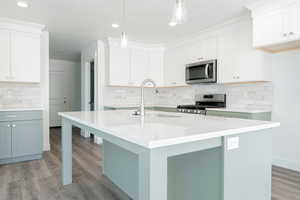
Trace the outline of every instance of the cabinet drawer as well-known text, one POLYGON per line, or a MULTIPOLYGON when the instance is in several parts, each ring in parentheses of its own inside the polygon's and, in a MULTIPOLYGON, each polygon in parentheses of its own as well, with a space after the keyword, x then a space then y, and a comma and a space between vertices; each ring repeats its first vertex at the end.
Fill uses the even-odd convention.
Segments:
POLYGON ((13 112, 0 112, 0 122, 3 121, 15 121, 32 120, 37 120, 42 119, 42 111, 15 111, 13 112))

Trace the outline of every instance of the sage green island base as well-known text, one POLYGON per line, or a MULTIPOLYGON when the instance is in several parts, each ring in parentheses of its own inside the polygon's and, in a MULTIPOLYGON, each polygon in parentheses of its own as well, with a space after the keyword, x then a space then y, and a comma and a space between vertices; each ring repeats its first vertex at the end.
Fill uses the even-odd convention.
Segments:
MULTIPOLYGON (((239 137, 240 145, 240 149, 230 150, 226 150, 226 137, 188 144, 194 146, 191 148, 186 145, 181 145, 176 147, 162 148, 154 152, 160 155, 164 155, 164 159, 157 162, 159 174, 155 177, 155 184, 159 187, 164 187, 162 180, 166 179, 167 185, 167 200, 252 200, 256 199, 263 200, 271 200, 271 135, 267 130, 243 135, 239 137)), ((104 164, 103 173, 115 183, 119 187, 135 200, 139 200, 139 160, 144 158, 139 158, 138 152, 132 152, 112 143, 104 139, 103 146, 104 164)), ((140 176, 150 176, 146 172, 140 176)), ((150 154, 155 153, 150 151, 150 154)))
POLYGON ((180 113, 148 112, 146 117, 132 116, 130 111, 98 111, 94 112, 59 113, 62 117, 62 184, 66 185, 72 183, 72 126, 76 126, 103 138, 103 172, 109 179, 130 196, 133 200, 271 200, 271 138, 272 128, 279 126, 279 123, 237 119, 185 114, 180 113))

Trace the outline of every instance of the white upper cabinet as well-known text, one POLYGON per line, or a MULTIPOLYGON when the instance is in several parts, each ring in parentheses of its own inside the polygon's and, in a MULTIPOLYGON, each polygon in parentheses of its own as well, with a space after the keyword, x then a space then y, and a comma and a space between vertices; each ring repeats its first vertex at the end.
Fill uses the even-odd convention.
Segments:
POLYGON ((277 12, 261 17, 255 18, 253 21, 253 28, 254 26, 253 33, 253 43, 254 47, 262 47, 266 45, 274 44, 275 43, 284 41, 286 39, 284 31, 284 21, 285 17, 283 12, 277 12))
POLYGON ((143 81, 148 78, 152 79, 156 82, 158 86, 163 86, 163 68, 164 52, 164 48, 160 47, 153 47, 145 44, 129 43, 128 48, 121 48, 119 41, 115 39, 109 38, 109 78, 108 85, 113 86, 117 86, 136 87, 140 86, 143 81))
POLYGON ((144 79, 145 80, 147 78, 151 78, 148 73, 149 65, 149 60, 150 62, 148 50, 143 48, 137 47, 132 47, 131 50, 131 81, 134 86, 140 86, 144 79))
POLYGON ((4 81, 5 80, 10 79, 11 75, 10 64, 10 32, 6 30, 1 30, 0 28, 0 81, 4 81))
POLYGON ((120 45, 115 43, 111 43, 109 47, 109 75, 109 85, 122 86, 130 85, 134 84, 130 82, 131 71, 130 66, 130 49, 128 48, 120 48, 120 45))
POLYGON ((209 37, 204 39, 198 40, 196 40, 192 42, 187 43, 185 48, 187 52, 186 57, 186 64, 191 63, 207 60, 216 59, 217 57, 217 38, 215 37, 209 37))
POLYGON ((192 53, 189 50, 191 49, 186 47, 188 46, 178 46, 176 47, 168 48, 165 53, 164 68, 164 76, 165 86, 170 87, 182 86, 186 86, 185 81, 185 66, 187 62, 188 53, 192 53))
POLYGON ((291 39, 294 40, 300 40, 300 26, 299 22, 300 16, 300 3, 298 3, 296 4, 291 6, 290 10, 289 8, 290 13, 289 16, 289 28, 290 28, 288 33, 291 39))
POLYGON ((0 74, 0 81, 5 82, 21 82, 36 83, 40 82, 40 57, 41 47, 40 43, 42 30, 44 26, 32 23, 28 24, 19 22, 0 20, 0 74))
POLYGON ((12 32, 11 36, 12 40, 11 41, 11 51, 12 73, 12 81, 25 82, 40 82, 40 35, 36 35, 19 32, 12 32))
POLYGON ((272 52, 276 52, 284 50, 299 48, 300 32, 300 25, 299 21, 300 15, 300 3, 295 0, 277 0, 274 2, 270 1, 266 1, 266 4, 254 4, 247 7, 252 11, 253 25, 253 47, 258 48, 272 52))
POLYGON ((155 82, 158 86, 163 86, 164 84, 164 80, 163 76, 164 74, 163 70, 164 62, 164 50, 162 49, 160 50, 150 50, 149 53, 149 63, 148 74, 155 82))

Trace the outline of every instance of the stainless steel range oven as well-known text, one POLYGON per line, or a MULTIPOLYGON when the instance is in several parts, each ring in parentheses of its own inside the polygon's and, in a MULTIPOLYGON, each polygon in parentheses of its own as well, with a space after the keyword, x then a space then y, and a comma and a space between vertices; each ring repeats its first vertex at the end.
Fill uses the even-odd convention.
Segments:
POLYGON ((195 104, 191 105, 178 105, 177 107, 177 111, 180 112, 196 114, 206 114, 206 109, 209 108, 225 108, 226 106, 226 94, 203 94, 199 95, 196 95, 195 100, 196 98, 196 100, 195 104))
POLYGON ((190 64, 186 65, 186 82, 187 84, 206 83, 216 83, 217 81, 217 60, 207 60, 209 61, 204 61, 190 64))

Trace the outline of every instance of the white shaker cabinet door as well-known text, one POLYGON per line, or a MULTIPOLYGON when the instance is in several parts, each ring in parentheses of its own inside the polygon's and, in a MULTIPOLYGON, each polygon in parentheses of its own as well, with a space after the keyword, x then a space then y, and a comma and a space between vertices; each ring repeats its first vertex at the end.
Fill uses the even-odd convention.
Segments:
POLYGON ((296 40, 300 39, 300 25, 299 21, 300 17, 300 3, 296 3, 298 4, 292 6, 289 13, 290 13, 289 18, 289 29, 288 34, 291 40, 296 40))
POLYGON ((148 74, 149 78, 153 79, 158 86, 163 86, 164 82, 163 81, 163 68, 164 56, 163 51, 150 50, 149 53, 149 65, 148 74))
POLYGON ((131 84, 130 79, 130 49, 128 48, 121 48, 120 45, 115 44, 111 44, 109 48, 110 48, 110 58, 109 79, 109 85, 120 86, 127 86, 131 84))
POLYGON ((185 81, 185 67, 187 63, 186 57, 187 58, 185 47, 186 46, 178 46, 180 47, 176 47, 168 49, 167 49, 165 53, 164 68, 164 75, 165 85, 169 87, 178 86, 186 86, 185 81))
POLYGON ((40 82, 40 35, 29 34, 21 32, 12 32, 11 39, 11 51, 12 73, 12 81, 19 82, 40 82))
POLYGON ((237 47, 235 44, 235 36, 234 31, 229 31, 225 33, 224 33, 219 37, 218 42, 218 71, 218 83, 230 83, 237 82, 237 78, 238 70, 237 66, 236 59, 238 56, 238 52, 237 47))
POLYGON ((280 11, 281 12, 276 12, 271 14, 255 18, 253 22, 253 43, 254 47, 259 47, 267 45, 274 44, 282 42, 286 39, 287 39, 287 33, 285 33, 285 17, 285 13, 280 11))
POLYGON ((215 37, 211 37, 207 38, 202 42, 203 44, 204 55, 204 59, 207 60, 217 59, 217 38, 215 37))
POLYGON ((132 47, 131 50, 131 81, 134 86, 140 86, 144 79, 145 80, 147 78, 151 78, 148 76, 149 62, 149 57, 147 49, 136 47, 132 47))
POLYGON ((10 79, 11 78, 10 69, 10 32, 6 30, 1 30, 0 28, 0 81, 6 81, 10 79))

